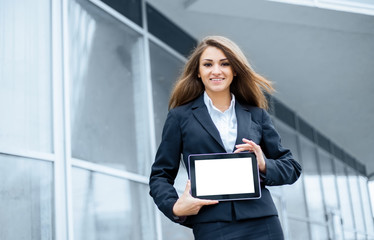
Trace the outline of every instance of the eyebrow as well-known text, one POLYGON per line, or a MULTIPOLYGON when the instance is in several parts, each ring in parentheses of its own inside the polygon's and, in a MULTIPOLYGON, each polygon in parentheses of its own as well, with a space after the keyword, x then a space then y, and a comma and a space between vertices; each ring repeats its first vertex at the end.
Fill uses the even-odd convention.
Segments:
MULTIPOLYGON (((203 59, 201 60, 210 61, 214 61, 211 59, 203 59)), ((223 59, 218 60, 220 61, 224 61, 229 59, 225 58, 223 59)))

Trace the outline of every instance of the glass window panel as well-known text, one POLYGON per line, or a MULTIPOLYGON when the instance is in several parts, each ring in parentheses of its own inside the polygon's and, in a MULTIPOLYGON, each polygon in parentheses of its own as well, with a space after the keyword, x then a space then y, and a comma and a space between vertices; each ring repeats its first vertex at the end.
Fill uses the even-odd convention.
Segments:
POLYGON ((328 219, 329 219, 328 223, 330 239, 338 240, 343 239, 343 231, 340 211, 338 211, 328 210, 328 219))
POLYGON ((149 170, 151 155, 149 145, 149 124, 146 82, 144 76, 145 69, 143 59, 143 52, 144 46, 141 36, 128 27, 88 1, 69 1, 70 61, 70 71, 71 85, 70 92, 72 157, 146 175, 149 170))
POLYGON ((194 239, 192 229, 183 226, 175 223, 173 222, 162 214, 160 214, 161 216, 163 239, 168 240, 168 239, 179 240, 192 240, 194 239))
POLYGON ((337 192, 336 181, 333 168, 333 164, 332 159, 328 153, 321 149, 320 148, 318 152, 319 154, 319 161, 321 173, 322 183, 326 208, 331 210, 335 210, 335 211, 339 209, 339 205, 337 196, 337 192))
POLYGON ((73 203, 74 225, 74 235, 75 239, 83 240, 100 239, 129 239, 133 240, 148 239, 156 239, 155 229, 154 224, 153 205, 148 193, 148 186, 146 185, 86 170, 75 168, 73 170, 73 203))
POLYGON ((161 140, 161 135, 164 123, 168 112, 168 108, 169 98, 173 87, 182 70, 184 63, 154 43, 150 42, 151 73, 152 83, 153 102, 154 110, 155 127, 156 131, 156 140, 158 146, 161 140))
MULTIPOLYGON (((152 82, 153 105, 154 109, 154 116, 156 136, 156 141, 157 147, 160 143, 163 126, 168 112, 168 105, 170 94, 174 85, 182 70, 184 63, 156 44, 150 41, 151 74, 152 82)), ((163 238, 166 239, 176 239, 180 240, 189 239, 193 239, 193 235, 191 230, 187 228, 174 223, 167 218, 162 213, 161 215, 163 238)), ((182 161, 174 185, 179 195, 182 194, 185 188, 188 177, 186 168, 182 161)))
POLYGON ((300 162, 298 149, 297 144, 298 146, 297 139, 297 135, 296 131, 292 129, 288 126, 279 120, 273 118, 274 120, 274 124, 277 130, 281 137, 282 146, 283 146, 290 149, 294 157, 298 162, 299 160, 300 162))
POLYGON ((374 235, 373 217, 372 216, 371 212, 370 199, 368 191, 368 185, 367 178, 362 176, 359 176, 359 181, 362 199, 364 212, 365 224, 366 228, 366 232, 369 234, 374 235))
POLYGON ((365 234, 359 233, 357 235, 357 240, 366 240, 367 239, 365 234))
POLYGON ((293 219, 288 218, 288 224, 289 228, 288 230, 290 235, 290 239, 294 240, 298 240, 303 239, 301 240, 306 240, 310 239, 309 234, 309 232, 307 222, 300 221, 293 219))
POLYGON ((7 155, 0 155, 0 174, 1 178, 0 191, 0 238, 4 240, 22 239, 41 240, 46 240, 53 239, 53 178, 52 174, 53 168, 52 163, 48 162, 40 161, 7 155))
POLYGON ((329 240, 329 238, 327 228, 326 226, 323 226, 315 224, 310 224, 312 239, 325 240, 329 240))
POLYGON ((353 229, 354 227, 353 217, 352 212, 350 199, 350 195, 348 187, 348 182, 345 170, 344 164, 339 160, 335 160, 335 165, 337 181, 338 189, 338 193, 340 202, 340 206, 342 217, 343 225, 344 229, 353 229))
POLYGON ((268 190, 272 193, 270 194, 275 195, 282 196, 284 194, 283 190, 284 190, 282 186, 272 186, 270 187, 269 185, 268 190))
MULTIPOLYGON (((184 227, 184 226, 177 224, 171 221, 161 213, 160 214, 161 218, 162 228, 163 239, 168 239, 185 240, 194 239, 193 236, 192 229, 184 227)), ((185 166, 181 163, 177 176, 175 180, 174 186, 177 191, 178 195, 180 196, 182 195, 187 183, 188 177, 187 171, 185 166)))
POLYGON ((20 0, 22 1, 0 1, 0 28, 2 32, 0 39, 0 112, 3 113, 0 119, 0 148, 22 150, 49 152, 53 152, 52 129, 51 69, 51 12, 49 0, 33 1, 20 0))
POLYGON ((140 26, 142 26, 142 2, 140 1, 132 0, 128 1, 108 0, 101 0, 105 3, 120 13, 128 18, 133 21, 140 26))
POLYGON ((355 232, 349 231, 344 231, 344 239, 351 240, 357 239, 356 238, 355 232))
POLYGON ((188 178, 188 175, 186 167, 183 162, 184 161, 181 161, 179 169, 177 176, 175 180, 174 186, 178 193, 183 194, 183 193, 185 189, 188 178))
POLYGON ((333 163, 331 155, 324 150, 320 148, 318 150, 321 175, 323 193, 324 199, 326 206, 326 212, 328 219, 328 223, 329 229, 330 239, 343 239, 343 234, 341 222, 341 214, 338 201, 336 180, 334 171, 333 167, 333 163))
MULTIPOLYGON (((306 209, 304 197, 303 186, 303 177, 300 177, 294 184, 290 185, 286 185, 282 186, 284 194, 285 202, 287 213, 293 215, 301 217, 306 217, 306 209)), ((299 155, 297 149, 297 137, 296 132, 281 122, 279 121, 274 121, 276 125, 276 128, 280 135, 282 139, 282 145, 287 148, 291 149, 293 155, 296 160, 299 160, 299 155)))
POLYGON ((325 222, 324 208, 323 203, 321 187, 321 182, 319 173, 318 168, 318 163, 316 153, 316 148, 314 144, 302 136, 300 136, 300 145, 303 168, 304 179, 305 185, 305 189, 307 205, 309 213, 309 218, 314 221, 325 222))
POLYGON ((353 210, 354 217, 356 230, 360 232, 365 232, 365 226, 364 217, 362 211, 362 205, 357 174, 354 170, 348 167, 347 168, 348 178, 352 202, 353 210))
MULTIPOLYGON (((287 221, 286 217, 284 213, 284 208, 282 200, 282 195, 274 194, 273 195, 274 191, 270 191, 272 195, 272 198, 276 207, 278 212, 278 216, 282 227, 283 231, 285 231, 285 227, 287 226, 286 221, 287 221)), ((274 189, 272 186, 269 190, 274 189)), ((278 186, 277 188, 279 188, 278 186)))

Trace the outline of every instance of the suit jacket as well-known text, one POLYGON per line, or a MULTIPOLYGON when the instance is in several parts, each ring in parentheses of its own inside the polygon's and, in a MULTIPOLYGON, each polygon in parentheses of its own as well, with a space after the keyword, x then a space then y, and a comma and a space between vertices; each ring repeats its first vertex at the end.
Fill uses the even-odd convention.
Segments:
MULTIPOLYGON (((277 215, 277 211, 266 185, 272 186, 295 183, 301 173, 301 165, 293 159, 291 152, 281 146, 280 136, 275 129, 268 113, 260 108, 243 104, 236 101, 235 106, 237 121, 237 137, 236 144, 242 144, 242 138, 249 139, 260 145, 265 156, 266 168, 266 174, 261 174, 262 181, 261 186, 262 195, 260 199, 252 200, 244 200, 221 202, 215 205, 203 206, 197 215, 189 216, 180 224, 191 227, 195 223, 222 221, 231 221, 234 212, 237 220, 277 215)), ((181 153, 185 164, 188 167, 188 156, 191 154, 222 153, 226 152, 218 131, 213 122, 204 103, 203 94, 196 99, 182 106, 170 110, 165 123, 162 135, 162 140, 157 152, 150 176, 150 193, 159 209, 170 219, 178 222, 172 211, 173 206, 179 197, 173 186, 179 167, 181 153)))

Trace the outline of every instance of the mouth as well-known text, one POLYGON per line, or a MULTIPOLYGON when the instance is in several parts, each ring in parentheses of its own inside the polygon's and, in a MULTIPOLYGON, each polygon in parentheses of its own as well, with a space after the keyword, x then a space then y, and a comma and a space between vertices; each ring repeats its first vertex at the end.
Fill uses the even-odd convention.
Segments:
POLYGON ((226 78, 210 78, 210 80, 216 82, 222 81, 226 78))

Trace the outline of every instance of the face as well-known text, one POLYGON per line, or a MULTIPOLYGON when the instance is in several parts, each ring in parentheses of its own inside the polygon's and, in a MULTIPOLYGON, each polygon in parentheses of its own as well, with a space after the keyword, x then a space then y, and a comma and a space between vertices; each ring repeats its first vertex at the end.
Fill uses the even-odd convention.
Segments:
POLYGON ((208 94, 223 93, 225 92, 230 93, 230 85, 233 79, 236 75, 233 71, 231 66, 228 60, 223 51, 215 47, 209 46, 203 52, 200 58, 199 63, 199 72, 198 77, 201 78, 203 83, 205 87, 205 90, 208 94))

